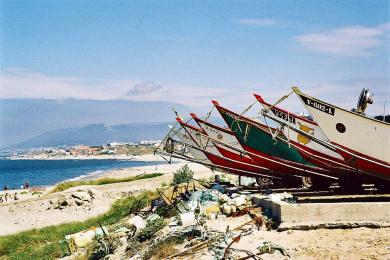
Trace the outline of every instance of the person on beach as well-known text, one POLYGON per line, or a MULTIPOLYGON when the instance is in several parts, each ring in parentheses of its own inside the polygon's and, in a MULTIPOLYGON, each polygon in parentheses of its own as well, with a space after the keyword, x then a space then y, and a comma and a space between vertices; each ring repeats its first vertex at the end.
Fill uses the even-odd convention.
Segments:
POLYGON ((18 195, 17 197, 17 193, 15 193, 14 196, 14 200, 19 200, 18 195))

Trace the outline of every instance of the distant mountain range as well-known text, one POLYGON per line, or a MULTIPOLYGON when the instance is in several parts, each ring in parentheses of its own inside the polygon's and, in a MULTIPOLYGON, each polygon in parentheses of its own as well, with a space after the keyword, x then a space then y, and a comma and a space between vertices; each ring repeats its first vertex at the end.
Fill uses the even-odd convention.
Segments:
POLYGON ((82 127, 56 130, 50 131, 37 136, 22 142, 6 147, 6 149, 23 149, 35 147, 35 148, 42 147, 52 147, 66 145, 75 145, 79 144, 90 145, 99 145, 111 142, 138 142, 142 140, 161 140, 169 131, 168 122, 163 123, 155 123, 133 124, 107 126, 103 124, 93 124, 82 127))
POLYGON ((80 143, 87 144, 100 144, 109 141, 137 141, 143 139, 160 139, 168 130, 167 123, 175 118, 171 108, 174 107, 181 115, 186 115, 190 112, 202 112, 197 109, 178 104, 165 102, 141 102, 122 100, 84 100, 70 99, 60 100, 38 99, 1 99, 0 104, 0 148, 28 148, 80 143))

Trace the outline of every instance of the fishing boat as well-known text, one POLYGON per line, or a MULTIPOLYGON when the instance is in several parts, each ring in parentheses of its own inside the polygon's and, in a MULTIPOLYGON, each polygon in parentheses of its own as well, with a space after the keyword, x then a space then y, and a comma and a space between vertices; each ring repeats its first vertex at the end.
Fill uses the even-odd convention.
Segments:
POLYGON ((338 180, 339 174, 330 171, 316 166, 305 159, 292 144, 289 143, 287 138, 280 132, 270 127, 238 114, 220 106, 217 101, 213 101, 213 103, 231 130, 235 135, 243 148, 250 153, 251 157, 260 163, 278 171, 303 176, 313 177, 313 184, 320 186, 324 188, 329 186, 333 181, 338 180))
POLYGON ((373 102, 372 98, 367 90, 363 89, 358 102, 357 109, 351 111, 344 109, 308 95, 300 91, 298 87, 293 87, 292 89, 321 128, 328 139, 349 164, 376 177, 384 180, 390 183, 390 124, 386 122, 377 120, 369 117, 364 114, 366 108, 368 104, 373 102))
POLYGON ((264 108, 261 112, 265 119, 269 118, 279 123, 284 134, 293 145, 299 148, 298 150, 305 159, 321 167, 332 171, 336 171, 340 173, 340 185, 350 188, 353 186, 360 187, 363 181, 369 181, 361 170, 348 164, 335 148, 329 145, 324 145, 329 142, 326 136, 316 122, 309 118, 297 115, 288 111, 272 105, 266 102, 260 95, 254 94, 257 100, 264 108))
POLYGON ((192 139, 197 146, 200 147, 209 160, 214 164, 218 166, 222 166, 223 168, 228 169, 229 173, 251 177, 256 177, 277 178, 269 174, 270 169, 257 165, 255 165, 225 157, 218 150, 213 143, 205 134, 203 130, 189 124, 185 122, 179 118, 175 118, 180 124, 181 126, 192 139))
MULTIPOLYGON (((248 154, 238 141, 234 134, 230 129, 226 129, 201 119, 193 113, 190 114, 194 120, 205 133, 210 137, 213 142, 215 146, 224 157, 230 158, 234 160, 243 162, 249 164, 262 166, 248 154)), ((276 183, 282 186, 292 186, 296 187, 298 186, 302 186, 302 184, 306 184, 307 180, 302 180, 302 177, 295 175, 284 174, 273 170, 269 170, 269 175, 277 176, 282 179, 276 183)), ((258 185, 264 185, 270 183, 270 178, 256 178, 258 185)))
POLYGON ((200 149, 196 149, 197 145, 193 140, 193 139, 184 133, 180 131, 174 131, 174 136, 176 136, 183 145, 184 143, 185 148, 183 149, 187 149, 189 154, 196 160, 201 163, 207 164, 211 164, 212 163, 207 157, 200 149))

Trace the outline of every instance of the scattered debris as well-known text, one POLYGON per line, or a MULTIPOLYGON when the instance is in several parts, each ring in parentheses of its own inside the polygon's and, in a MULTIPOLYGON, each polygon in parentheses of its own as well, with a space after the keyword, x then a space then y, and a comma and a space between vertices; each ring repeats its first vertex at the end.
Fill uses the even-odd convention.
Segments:
POLYGON ((72 254, 74 252, 79 248, 83 248, 90 244, 96 238, 102 237, 105 234, 103 233, 108 234, 108 232, 107 227, 97 228, 95 227, 91 227, 90 229, 84 231, 69 235, 65 236, 65 240, 68 244, 69 248, 69 250, 72 254))
MULTIPOLYGON (((289 256, 282 248, 271 244, 264 244, 260 251, 255 254, 251 252, 235 248, 233 244, 239 244, 240 239, 258 230, 270 230, 273 226, 273 222, 263 215, 261 209, 252 205, 252 197, 250 193, 246 194, 233 193, 229 190, 228 194, 223 194, 217 189, 209 189, 195 181, 187 182, 163 189, 158 190, 159 197, 153 200, 149 209, 136 212, 129 210, 129 216, 108 227, 92 228, 66 237, 66 241, 72 254, 76 254, 79 249, 88 248, 90 259, 100 259, 104 258, 111 259, 110 257, 117 249, 122 251, 122 258, 136 259, 165 258, 169 259, 191 255, 203 250, 207 250, 217 259, 231 259, 238 254, 257 255, 278 250, 284 255, 289 256), (251 219, 231 230, 228 228, 224 233, 206 224, 208 220, 213 220, 248 215, 251 219)), ((82 205, 95 199, 95 193, 91 191, 78 191, 53 203, 54 208, 67 207, 71 205, 82 205)))
POLYGON ((266 254, 264 253, 272 254, 276 251, 275 250, 279 251, 283 256, 287 256, 290 257, 290 256, 284 248, 280 246, 276 245, 269 241, 265 241, 261 247, 260 245, 257 249, 259 250, 259 254, 266 254))
POLYGON ((160 230, 164 227, 166 226, 166 224, 163 218, 158 215, 154 214, 150 216, 149 216, 146 221, 146 225, 140 232, 137 237, 140 242, 141 240, 141 242, 151 238, 160 230))
POLYGON ((272 201, 285 201, 291 203, 297 202, 293 195, 290 194, 286 192, 282 192, 284 193, 272 193, 268 195, 269 199, 272 201))
POLYGON ((52 209, 57 209, 62 210, 66 208, 67 207, 77 205, 75 206, 80 206, 91 203, 96 197, 96 192, 91 189, 90 190, 84 191, 77 191, 72 193, 68 196, 64 196, 58 199, 56 200, 58 201, 50 200, 49 203, 54 206, 48 207, 47 210, 52 209))

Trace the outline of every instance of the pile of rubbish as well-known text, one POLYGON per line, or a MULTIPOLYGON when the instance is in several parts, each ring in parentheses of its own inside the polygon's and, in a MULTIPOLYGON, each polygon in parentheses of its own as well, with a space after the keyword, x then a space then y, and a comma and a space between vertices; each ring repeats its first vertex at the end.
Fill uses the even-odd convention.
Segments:
MULTIPOLYGON (((151 206, 140 211, 133 212, 113 225, 107 226, 94 227, 84 231, 64 237, 72 256, 83 254, 90 256, 90 259, 116 259, 120 258, 131 259, 150 259, 152 256, 157 259, 165 258, 169 259, 192 254, 205 250, 216 259, 235 259, 237 249, 232 248, 232 244, 239 242, 240 238, 251 234, 257 230, 268 230, 272 228, 273 222, 262 214, 261 209, 253 206, 251 195, 227 192, 223 194, 220 190, 210 189, 196 182, 191 182, 160 190, 158 197, 151 202, 151 206), (244 215, 249 215, 245 218, 245 223, 231 229, 227 226, 225 231, 219 230, 208 224, 209 221, 237 217, 244 215)), ((241 257, 244 252, 247 256, 266 252, 265 246, 260 252, 240 251, 241 257)), ((279 249, 273 245, 269 244, 269 253, 279 249)), ((283 255, 288 255, 284 250, 283 255)))
POLYGON ((46 209, 48 210, 51 209, 57 209, 62 210, 68 207, 75 206, 80 206, 85 205, 92 202, 96 197, 96 193, 93 189, 89 189, 85 191, 82 190, 73 192, 69 195, 68 196, 64 195, 62 197, 55 200, 51 200, 48 202, 52 205, 46 209))

